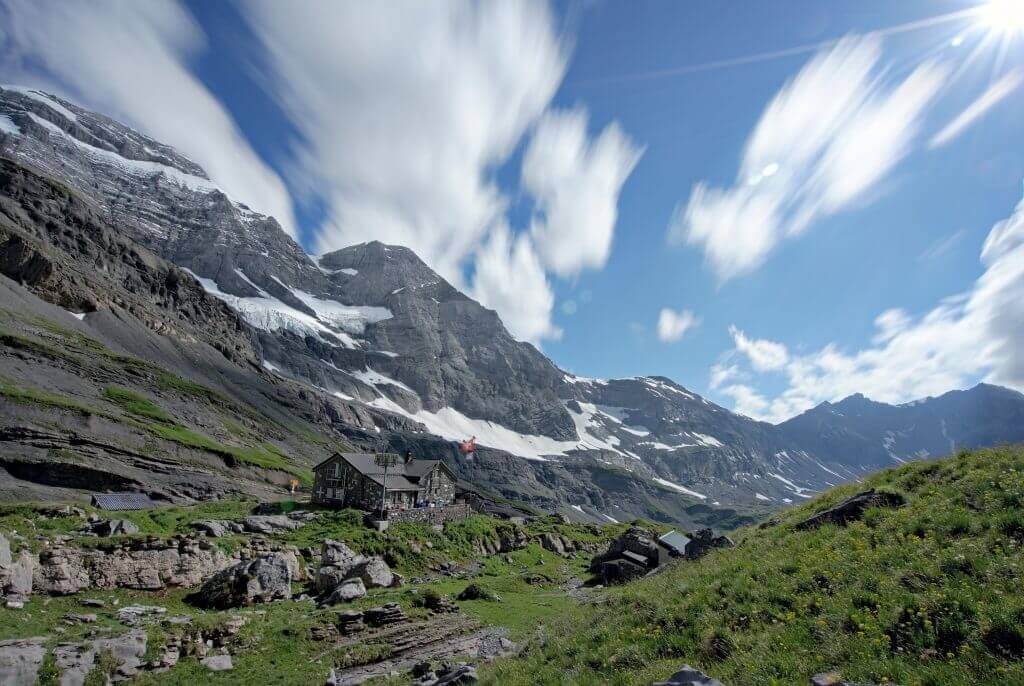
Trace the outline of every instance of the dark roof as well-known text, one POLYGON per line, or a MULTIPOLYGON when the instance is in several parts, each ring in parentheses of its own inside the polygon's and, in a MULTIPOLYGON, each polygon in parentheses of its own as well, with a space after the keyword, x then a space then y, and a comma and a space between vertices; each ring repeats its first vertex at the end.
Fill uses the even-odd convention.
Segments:
POLYGON ((437 464, 444 464, 439 460, 419 460, 415 459, 405 465, 405 474, 412 477, 421 478, 430 472, 437 464))
POLYGON ((685 554, 687 545, 691 539, 682 534, 673 530, 658 538, 660 543, 670 548, 680 554, 685 554))
POLYGON ((91 495, 91 501, 93 506, 106 510, 138 510, 155 508, 157 504, 149 498, 149 496, 143 493, 133 492, 124 492, 122 493, 95 493, 91 495))
MULTIPOLYGON (((439 465, 455 478, 450 469, 441 460, 422 460, 414 459, 408 462, 401 456, 395 455, 396 463, 388 468, 388 490, 418 490, 417 481, 439 465)), ((376 464, 377 454, 363 453, 338 453, 317 465, 315 469, 325 466, 335 458, 339 457, 349 464, 361 474, 380 484, 384 474, 384 468, 376 464)))
MULTIPOLYGON (((387 478, 387 482, 386 489, 390 491, 418 491, 420 486, 408 480, 405 476, 391 474, 390 469, 387 478)), ((374 474, 365 476, 377 484, 382 484, 384 480, 383 474, 374 474)))

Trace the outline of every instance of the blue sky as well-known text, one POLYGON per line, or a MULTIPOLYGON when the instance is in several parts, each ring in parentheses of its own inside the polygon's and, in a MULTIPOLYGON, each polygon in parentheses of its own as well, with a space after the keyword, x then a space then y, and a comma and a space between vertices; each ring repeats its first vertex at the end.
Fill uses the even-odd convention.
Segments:
POLYGON ((605 377, 660 373, 745 414, 774 421, 854 391, 895 403, 985 380, 1024 387, 1021 259, 1024 164, 1024 27, 1012 28, 1014 2, 962 0, 838 0, 528 3, 489 7, 465 3, 348 5, 310 3, 288 12, 282 3, 167 2, 82 11, 70 3, 40 8, 15 0, 1 0, 0 15, 9 31, 0 55, 4 81, 29 81, 120 117, 195 157, 234 196, 278 217, 311 254, 368 238, 408 243, 449 279, 500 312, 515 334, 538 343, 559 365, 578 375, 605 377))

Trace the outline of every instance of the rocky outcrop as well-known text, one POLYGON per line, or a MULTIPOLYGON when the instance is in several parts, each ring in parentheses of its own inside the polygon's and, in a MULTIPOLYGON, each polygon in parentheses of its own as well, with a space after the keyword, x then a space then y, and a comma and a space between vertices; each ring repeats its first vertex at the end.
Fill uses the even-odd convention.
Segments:
POLYGON ((41 637, 0 641, 0 684, 12 686, 35 686, 38 672, 43 662, 46 652, 45 645, 46 639, 41 637))
POLYGON ((681 669, 666 680, 652 683, 652 686, 724 686, 721 682, 688 665, 684 665, 681 669))
POLYGON ((735 546, 730 538, 723 535, 715 536, 711 529, 705 528, 696 532, 687 545, 685 551, 687 559, 693 560, 698 559, 704 556, 713 549, 720 548, 730 548, 735 546))
POLYGON ((203 584, 201 588, 189 597, 190 602, 205 608, 224 609, 291 598, 291 572, 288 561, 283 555, 275 553, 248 561, 244 561, 217 573, 203 584))
POLYGON ((147 646, 147 632, 143 629, 134 629, 118 637, 100 638, 86 644, 60 644, 53 650, 55 665, 61 673, 60 682, 63 686, 77 686, 84 683, 87 676, 97 664, 97 657, 107 653, 113 658, 114 666, 112 673, 105 675, 109 681, 117 682, 131 680, 143 670, 143 660, 147 646))
POLYGON ((906 501, 904 497, 898 493, 880 492, 873 490, 869 490, 857 494, 828 509, 816 514, 809 518, 796 524, 796 529, 801 530, 816 528, 825 524, 835 524, 839 526, 844 526, 853 521, 861 519, 867 509, 879 507, 884 508, 895 508, 902 507, 906 501))
POLYGON ((0 533, 0 596, 5 597, 8 607, 18 607, 26 601, 33 589, 33 573, 36 566, 36 558, 27 550, 23 549, 16 557, 12 556, 9 542, 4 535, 0 533))
POLYGON ((539 538, 539 542, 544 549, 562 556, 565 556, 576 551, 576 546, 573 541, 555 532, 544 532, 539 538))
POLYGON ((477 553, 485 556, 508 553, 527 547, 529 539, 524 530, 518 526, 500 528, 497 532, 497 538, 485 538, 476 542, 474 546, 477 553))
POLYGON ((111 519, 107 520, 100 520, 89 522, 84 529, 85 533, 91 534, 102 537, 134 534, 139 532, 139 528, 134 522, 124 519, 111 519))
POLYGON ((167 541, 128 541, 114 547, 79 548, 58 544, 40 554, 38 567, 34 570, 34 588, 40 592, 61 595, 72 594, 88 588, 128 588, 144 590, 158 590, 168 587, 185 587, 196 586, 212 575, 231 564, 231 559, 221 550, 205 542, 188 539, 167 541))

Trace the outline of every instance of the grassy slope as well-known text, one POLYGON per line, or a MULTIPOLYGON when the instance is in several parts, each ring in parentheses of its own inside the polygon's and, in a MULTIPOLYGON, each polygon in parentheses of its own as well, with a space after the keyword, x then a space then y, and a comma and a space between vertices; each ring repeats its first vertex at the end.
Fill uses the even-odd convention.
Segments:
MULTIPOLYGON (((312 471, 289 456, 278 446, 259 438, 239 425, 232 417, 243 418, 265 425, 266 417, 248 415, 251 411, 232 402, 213 390, 172 373, 147 361, 112 351, 98 341, 45 320, 26 320, 9 311, 0 311, 0 346, 30 354, 41 360, 49 360, 81 370, 99 370, 146 388, 153 397, 116 385, 108 385, 97 391, 96 398, 82 399, 40 389, 0 377, 0 395, 13 402, 38 405, 76 412, 83 415, 95 415, 130 425, 155 437, 187 447, 212 453, 225 460, 229 467, 236 462, 288 473, 307 483, 312 482, 312 471), (225 432, 242 445, 232 445, 180 424, 167 409, 161 406, 158 395, 176 399, 180 402, 205 404, 219 415, 225 432), (6 327, 34 328, 34 334, 16 332, 6 327)), ((316 442, 325 443, 324 437, 314 436, 316 442)), ((309 440, 309 436, 299 434, 298 438, 309 440)))
POLYGON ((537 635, 525 655, 486 669, 484 682, 507 684, 646 684, 671 674, 683 663, 695 665, 727 684, 805 684, 813 673, 837 667, 851 681, 946 686, 991 683, 1024 684, 1024 602, 1021 546, 1024 541, 1024 448, 1009 447, 965 453, 940 462, 918 463, 876 474, 864 484, 840 487, 803 506, 785 512, 776 526, 740 531, 736 549, 718 551, 696 563, 681 562, 666 573, 608 592, 606 604, 578 609, 537 635), (900 510, 869 510, 864 520, 842 529, 832 525, 799 533, 792 524, 866 487, 897 491, 907 495, 908 505, 900 510))

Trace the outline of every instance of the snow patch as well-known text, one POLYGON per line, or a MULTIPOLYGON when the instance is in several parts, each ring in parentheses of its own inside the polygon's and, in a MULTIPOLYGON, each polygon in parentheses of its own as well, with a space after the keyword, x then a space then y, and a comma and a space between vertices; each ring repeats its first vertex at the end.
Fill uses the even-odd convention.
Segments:
POLYGON ((347 371, 346 373, 373 387, 388 385, 395 386, 419 397, 418 393, 403 383, 378 372, 369 367, 365 369, 357 371, 347 371))
POLYGON ((0 115, 0 132, 13 135, 20 135, 20 129, 8 115, 0 115))
POLYGON ((1 85, 2 89, 17 92, 29 98, 45 105, 65 118, 73 122, 77 122, 77 115, 56 100, 50 96, 40 91, 16 85, 1 85))
POLYGON ((162 175, 170 181, 178 185, 200 193, 223 192, 217 185, 208 179, 186 173, 174 167, 156 162, 128 159, 115 152, 96 147, 82 141, 68 134, 59 127, 31 112, 25 112, 29 117, 52 133, 60 136, 77 146, 94 162, 113 166, 130 175, 147 178, 157 175, 162 175))
POLYGON ((771 502, 773 498, 770 498, 759 493, 755 493, 755 496, 758 500, 771 502))
POLYGON ((654 481, 662 485, 682 493, 696 497, 700 499, 706 499, 707 496, 659 477, 655 477, 654 481))
POLYGON ((266 360, 262 361, 262 366, 269 371, 274 372, 279 374, 280 370, 277 366, 266 360))
POLYGON ((363 334, 367 325, 393 318, 393 314, 388 308, 371 306, 355 306, 343 305, 333 300, 322 299, 297 289, 289 289, 297 298, 314 311, 319 319, 335 326, 349 333, 359 335, 363 334))
POLYGON ((65 312, 79 320, 84 320, 86 313, 78 313, 67 310, 65 310, 65 312))

